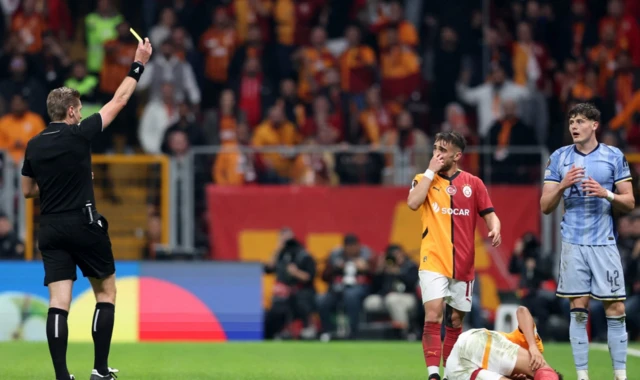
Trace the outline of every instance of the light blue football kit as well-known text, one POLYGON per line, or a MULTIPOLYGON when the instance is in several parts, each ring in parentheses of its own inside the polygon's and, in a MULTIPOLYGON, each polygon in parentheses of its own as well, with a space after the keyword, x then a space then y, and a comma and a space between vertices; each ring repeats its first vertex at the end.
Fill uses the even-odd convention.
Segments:
MULTIPOLYGON (((562 245, 561 261, 558 282, 557 295, 563 297, 589 296, 603 300, 622 300, 626 299, 624 276, 620 256, 616 246, 617 235, 612 215, 612 205, 607 199, 585 195, 578 182, 564 191, 563 196, 565 212, 561 223, 562 245)), ((585 180, 591 177, 605 189, 614 192, 616 184, 631 180, 629 166, 622 152, 617 148, 600 143, 592 152, 585 154, 578 151, 575 145, 565 146, 555 151, 551 156, 546 169, 544 179, 545 183, 560 183, 572 166, 585 168, 585 180)))

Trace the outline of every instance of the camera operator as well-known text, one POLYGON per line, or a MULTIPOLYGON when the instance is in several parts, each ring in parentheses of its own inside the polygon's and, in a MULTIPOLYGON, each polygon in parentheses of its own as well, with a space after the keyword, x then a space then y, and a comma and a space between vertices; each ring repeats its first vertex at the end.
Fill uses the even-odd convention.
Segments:
POLYGON ((279 334, 288 322, 297 319, 301 320, 305 329, 309 329, 310 317, 315 308, 315 290, 313 284, 316 271, 316 262, 308 253, 300 242, 296 240, 290 228, 283 228, 280 233, 279 244, 270 263, 264 265, 265 273, 275 273, 276 281, 273 290, 272 308, 265 313, 265 338, 270 339, 279 334))
POLYGON ((388 312, 392 320, 393 326, 403 336, 408 331, 411 312, 416 309, 417 301, 415 292, 418 279, 418 267, 407 256, 402 247, 398 245, 389 245, 385 255, 380 255, 372 283, 372 293, 364 301, 364 309, 368 312, 388 312))
POLYGON ((345 235, 344 246, 331 252, 322 275, 323 280, 329 284, 329 290, 320 299, 318 304, 323 333, 321 339, 331 338, 329 334, 335 331, 335 325, 331 317, 337 310, 339 302, 341 300, 349 320, 349 338, 355 338, 358 332, 360 313, 364 298, 369 294, 370 276, 370 266, 371 252, 369 248, 360 244, 358 237, 352 234, 345 235))

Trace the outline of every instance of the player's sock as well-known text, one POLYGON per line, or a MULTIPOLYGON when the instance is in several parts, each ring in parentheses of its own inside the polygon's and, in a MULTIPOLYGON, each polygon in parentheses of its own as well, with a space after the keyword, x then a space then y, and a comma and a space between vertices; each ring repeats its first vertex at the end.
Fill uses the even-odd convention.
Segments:
POLYGON ((586 370, 578 370, 577 373, 577 380, 589 380, 588 371, 586 370))
POLYGON ((626 380, 626 364, 628 340, 628 335, 626 329, 626 321, 625 314, 621 316, 607 316, 608 334, 608 344, 614 370, 615 380, 626 380))
POLYGON ((430 376, 434 374, 439 374, 440 365, 442 348, 441 335, 441 324, 437 323, 425 322, 423 336, 422 338, 423 352, 429 375, 430 376))
POLYGON ((458 338, 462 331, 461 326, 460 328, 446 327, 446 331, 444 340, 443 349, 443 363, 446 368, 446 363, 449 356, 458 338))
POLYGON ((589 313, 588 309, 577 308, 571 309, 570 332, 570 339, 574 360, 575 367, 578 372, 578 380, 584 380, 580 375, 581 371, 583 371, 583 377, 588 369, 588 359, 589 341, 586 327, 589 313))
POLYGON ((46 327, 46 331, 49 349, 56 375, 56 379, 70 379, 70 375, 67 367, 66 356, 68 341, 68 325, 67 323, 68 311, 56 308, 49 308, 46 327))
POLYGON ((115 305, 110 303, 97 303, 92 322, 92 335, 94 343, 94 353, 95 357, 94 362, 94 369, 98 371, 100 375, 106 375, 109 373, 108 364, 108 359, 114 323, 115 305))

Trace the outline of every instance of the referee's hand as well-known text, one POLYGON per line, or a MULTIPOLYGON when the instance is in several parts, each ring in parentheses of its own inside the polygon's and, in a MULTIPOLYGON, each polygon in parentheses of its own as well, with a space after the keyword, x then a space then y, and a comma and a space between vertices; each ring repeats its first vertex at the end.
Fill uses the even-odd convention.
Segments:
POLYGON ((135 55, 134 61, 142 63, 144 66, 148 62, 152 53, 152 47, 150 42, 148 38, 145 38, 143 42, 139 42, 135 55))

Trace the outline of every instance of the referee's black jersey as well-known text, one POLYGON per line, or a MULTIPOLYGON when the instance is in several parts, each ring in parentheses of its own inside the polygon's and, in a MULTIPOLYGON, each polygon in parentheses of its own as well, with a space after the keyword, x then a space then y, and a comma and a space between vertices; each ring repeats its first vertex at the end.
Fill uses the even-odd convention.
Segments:
POLYGON ((74 126, 63 123, 51 123, 40 133, 32 138, 27 144, 23 166, 21 172, 23 176, 34 178, 38 185, 40 194, 40 211, 42 215, 66 212, 83 209, 89 199, 95 207, 92 176, 91 157, 91 142, 102 130, 102 119, 100 113, 95 113, 74 126))

